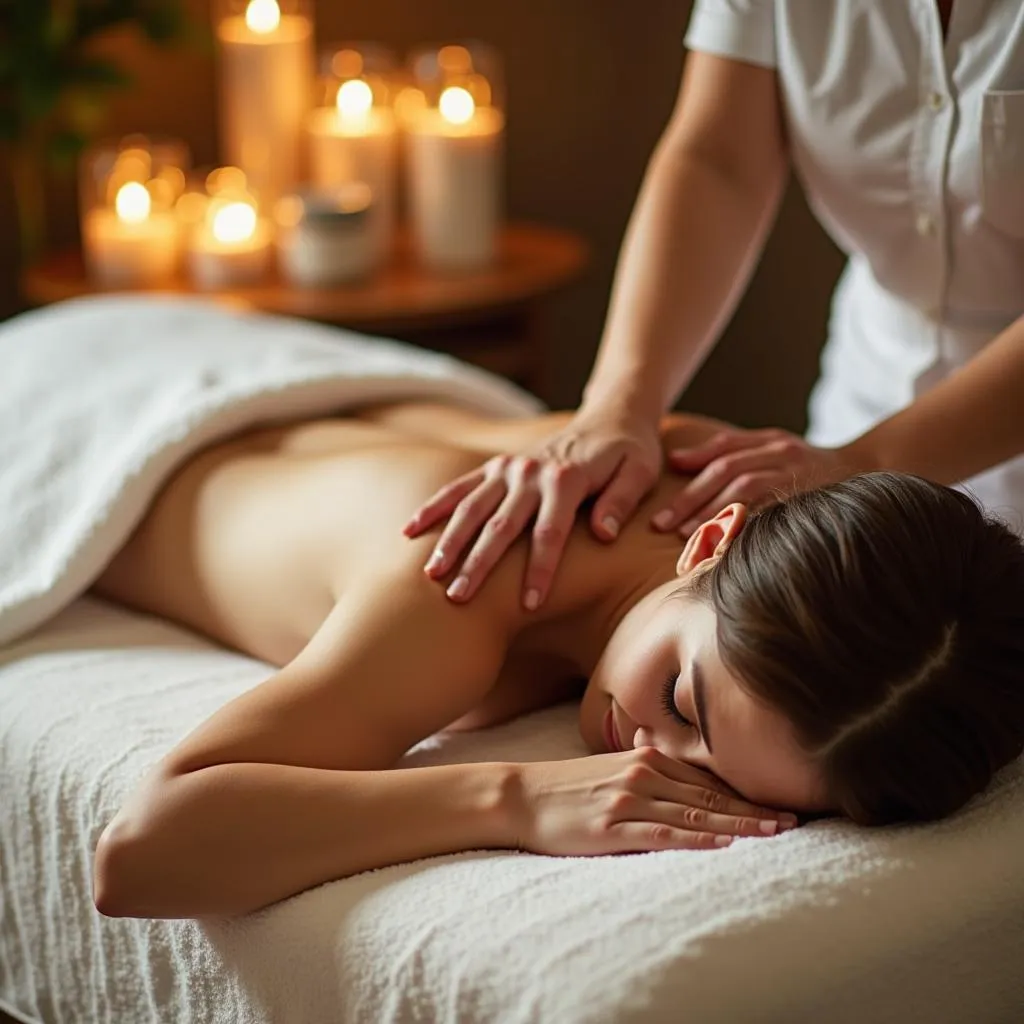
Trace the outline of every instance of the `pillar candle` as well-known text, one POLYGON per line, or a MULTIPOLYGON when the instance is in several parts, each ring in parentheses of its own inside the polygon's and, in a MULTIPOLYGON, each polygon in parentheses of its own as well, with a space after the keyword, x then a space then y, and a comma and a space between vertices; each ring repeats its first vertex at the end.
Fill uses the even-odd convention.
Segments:
POLYGON ((410 202, 414 237, 421 259, 438 268, 467 269, 488 264, 494 258, 501 216, 501 200, 504 115, 494 107, 477 107, 467 89, 452 86, 443 92, 438 107, 425 107, 410 118, 408 148, 410 202))
POLYGON ((152 210, 149 192, 143 184, 130 181, 119 188, 113 208, 97 207, 86 212, 82 224, 85 261, 90 277, 102 286, 112 288, 139 287, 161 283, 172 277, 176 269, 178 254, 178 232, 173 212, 152 210))
POLYGON ((257 284, 266 274, 271 262, 273 233, 269 223, 259 216, 254 206, 244 201, 213 199, 210 203, 207 215, 191 236, 188 252, 189 269, 194 283, 201 289, 220 289, 257 284))
POLYGON ((305 14, 282 14, 276 0, 250 0, 243 14, 224 16, 215 27, 221 55, 221 128, 225 162, 242 168, 261 201, 270 202, 295 188, 302 176, 302 129, 309 109, 313 76, 313 23, 305 14))
POLYGON ((335 106, 318 108, 312 112, 308 123, 311 181, 315 188, 329 190, 355 182, 363 182, 370 188, 372 199, 370 214, 374 262, 378 264, 386 260, 392 248, 395 224, 397 133, 395 119, 391 110, 373 105, 373 94, 368 85, 358 78, 342 83, 335 106))

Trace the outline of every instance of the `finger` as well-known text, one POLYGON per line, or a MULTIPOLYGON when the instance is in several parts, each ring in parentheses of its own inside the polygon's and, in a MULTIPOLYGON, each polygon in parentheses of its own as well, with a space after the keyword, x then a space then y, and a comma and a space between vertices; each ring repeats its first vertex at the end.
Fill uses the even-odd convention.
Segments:
POLYGON ((420 535, 441 520, 448 517, 462 500, 485 480, 485 469, 481 468, 456 479, 439 490, 426 502, 418 508, 402 530, 405 535, 412 538, 420 535))
POLYGON ((644 753, 640 756, 654 770, 644 791, 654 799, 680 803, 690 802, 717 814, 783 819, 795 822, 795 816, 790 813, 758 805, 733 795, 734 791, 716 776, 692 765, 669 757, 655 747, 643 748, 644 753))
MULTIPOLYGON (((652 519, 652 524, 659 530, 665 532, 694 517, 698 509, 715 504, 711 499, 716 499, 737 476, 765 469, 774 469, 778 464, 778 455, 769 447, 763 447, 724 455, 712 462, 675 496, 668 506, 659 511, 652 519)), ((719 503, 712 514, 717 514, 725 505, 719 503)))
POLYGON ((478 486, 475 491, 461 502, 452 515, 436 545, 427 565, 427 573, 435 578, 445 575, 456 562, 483 524, 496 510, 505 496, 507 486, 503 476, 495 476, 478 486))
POLYGON ((680 802, 655 800, 645 807, 644 816, 657 821, 661 821, 676 828, 688 829, 698 832, 709 832, 748 837, 763 837, 777 834, 784 829, 778 816, 729 814, 710 810, 700 803, 704 792, 697 787, 687 787, 689 793, 680 802))
POLYGON ((540 501, 537 485, 537 463, 531 459, 522 461, 513 471, 510 489, 501 503, 484 525, 475 543, 460 568, 459 575, 450 589, 457 589, 457 599, 467 601, 472 598, 489 574, 491 570, 518 537, 522 534, 540 501))
POLYGON ((540 476, 540 506, 533 530, 524 582, 523 603, 528 610, 537 610, 547 597, 575 520, 577 510, 587 494, 586 478, 582 472, 575 466, 556 466, 542 472, 540 476))
POLYGON ((657 479, 657 472, 646 466, 638 458, 627 456, 603 491, 591 514, 591 528, 599 538, 614 540, 623 526, 629 521, 641 501, 657 479))
POLYGON ((741 502, 753 508, 767 498, 773 498, 781 491, 784 480, 783 474, 768 472, 743 474, 727 487, 709 503, 700 509, 679 527, 679 532, 682 537, 688 537, 703 523, 733 502, 741 502))
POLYGON ((720 431, 701 444, 672 450, 667 457, 669 463, 672 468, 681 472, 697 472, 715 459, 726 454, 771 443, 779 439, 785 432, 772 428, 753 430, 730 430, 720 431))
POLYGON ((676 827, 662 822, 627 821, 616 823, 607 829, 608 836, 614 838, 616 852, 645 852, 670 849, 695 850, 706 850, 724 847, 732 844, 733 836, 710 832, 699 832, 676 827))

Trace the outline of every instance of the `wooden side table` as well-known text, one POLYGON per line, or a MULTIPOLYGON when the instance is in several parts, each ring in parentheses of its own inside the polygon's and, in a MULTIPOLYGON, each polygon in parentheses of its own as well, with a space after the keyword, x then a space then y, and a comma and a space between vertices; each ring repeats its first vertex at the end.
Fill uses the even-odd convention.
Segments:
MULTIPOLYGON (((403 340, 448 353, 509 378, 543 396, 545 389, 545 348, 542 324, 543 299, 579 280, 587 261, 587 249, 581 238, 567 231, 517 223, 504 228, 498 260, 489 268, 469 272, 445 273, 429 270, 416 262, 406 239, 400 240, 394 262, 366 282, 320 290, 294 288, 277 278, 256 287, 200 293, 184 278, 148 292, 202 295, 237 306, 272 313, 300 317, 403 340)), ((22 293, 31 304, 40 305, 107 291, 87 278, 80 253, 71 251, 55 254, 23 273, 21 282, 22 293)))

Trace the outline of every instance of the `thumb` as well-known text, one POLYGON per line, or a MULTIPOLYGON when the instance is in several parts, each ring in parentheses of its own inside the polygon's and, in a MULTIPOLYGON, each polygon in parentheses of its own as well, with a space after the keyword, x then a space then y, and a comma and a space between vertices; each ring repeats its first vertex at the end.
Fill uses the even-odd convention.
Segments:
POLYGON ((591 516, 591 529, 601 539, 614 539, 634 514, 638 506, 657 478, 657 473, 635 458, 627 458, 620 466, 595 503, 591 516))

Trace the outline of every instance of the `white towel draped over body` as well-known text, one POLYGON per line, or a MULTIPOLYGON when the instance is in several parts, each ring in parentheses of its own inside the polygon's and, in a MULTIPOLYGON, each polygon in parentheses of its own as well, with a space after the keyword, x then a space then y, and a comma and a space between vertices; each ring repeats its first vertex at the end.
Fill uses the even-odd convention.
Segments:
POLYGON ((127 538, 163 482, 189 456, 210 443, 257 424, 334 413, 372 402, 407 399, 445 399, 500 416, 538 412, 540 403, 510 383, 448 357, 396 343, 290 319, 234 314, 201 301, 121 297, 78 301, 27 314, 0 328, 0 645, 45 621, 88 587, 127 538))

